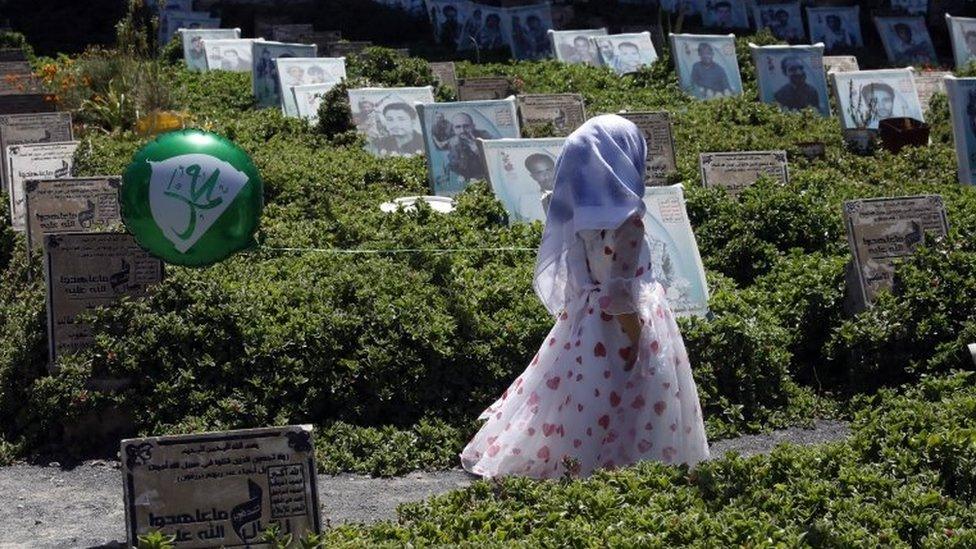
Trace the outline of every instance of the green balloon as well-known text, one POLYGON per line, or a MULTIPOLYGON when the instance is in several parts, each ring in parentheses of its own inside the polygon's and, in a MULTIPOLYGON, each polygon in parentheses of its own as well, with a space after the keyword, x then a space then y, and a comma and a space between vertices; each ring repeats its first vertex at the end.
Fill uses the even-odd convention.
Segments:
POLYGON ((253 236, 258 227, 263 206, 263 184, 259 174, 248 155, 238 146, 221 136, 198 130, 181 130, 163 134, 138 151, 124 173, 120 196, 121 213, 125 225, 140 244, 152 254, 169 263, 188 266, 204 266, 218 262, 253 243, 253 236))

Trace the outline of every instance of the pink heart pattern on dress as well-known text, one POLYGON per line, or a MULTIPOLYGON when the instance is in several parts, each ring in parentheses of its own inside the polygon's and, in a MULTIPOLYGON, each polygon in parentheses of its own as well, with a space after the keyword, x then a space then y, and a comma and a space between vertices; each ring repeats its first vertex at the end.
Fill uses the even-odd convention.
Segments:
POLYGON ((654 405, 654 409, 655 413, 659 416, 663 414, 666 409, 666 402, 662 401, 657 401, 654 405))
POLYGON ((599 357, 606 357, 606 348, 602 342, 598 342, 594 348, 594 356, 599 357))
POLYGON ((546 386, 552 390, 557 390, 560 384, 561 377, 553 377, 546 381, 546 386))

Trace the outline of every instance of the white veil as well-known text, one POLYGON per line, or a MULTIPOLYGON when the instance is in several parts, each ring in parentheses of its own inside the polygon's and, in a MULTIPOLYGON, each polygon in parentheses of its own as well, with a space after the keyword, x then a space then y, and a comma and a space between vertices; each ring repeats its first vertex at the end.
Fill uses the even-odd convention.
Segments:
POLYGON ((559 314, 587 283, 588 274, 582 242, 577 235, 577 231, 591 229, 616 229, 630 216, 636 214, 643 217, 646 206, 643 201, 646 144, 642 133, 635 124, 619 116, 611 114, 592 117, 567 138, 555 167, 555 182, 544 231, 536 262, 533 286, 538 296, 551 314, 559 314))

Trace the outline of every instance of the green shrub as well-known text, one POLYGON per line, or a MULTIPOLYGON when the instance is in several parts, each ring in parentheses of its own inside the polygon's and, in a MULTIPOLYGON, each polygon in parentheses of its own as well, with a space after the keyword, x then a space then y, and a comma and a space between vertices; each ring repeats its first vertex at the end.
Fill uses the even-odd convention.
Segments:
POLYGON ((848 384, 854 389, 869 389, 877 386, 880 378, 888 384, 895 384, 917 379, 920 374, 946 372, 952 369, 973 369, 972 361, 966 348, 976 333, 973 316, 976 305, 976 281, 972 277, 976 264, 976 254, 961 249, 953 240, 917 249, 913 257, 903 262, 896 271, 894 293, 883 292, 871 309, 841 324, 828 344, 828 352, 833 360, 847 362, 850 368, 848 384))
POLYGON ((768 545, 831 547, 876 546, 969 546, 976 542, 974 498, 976 395, 969 375, 925 380, 907 395, 879 394, 876 410, 858 415, 851 441, 803 448, 785 444, 767 454, 744 459, 731 452, 690 470, 647 460, 617 471, 599 471, 586 480, 561 479, 541 481, 518 477, 475 482, 470 487, 399 507, 397 522, 385 521, 370 525, 339 525, 325 534, 327 546, 351 546, 376 544, 526 546, 606 545, 619 546, 745 546, 762 539, 768 545))

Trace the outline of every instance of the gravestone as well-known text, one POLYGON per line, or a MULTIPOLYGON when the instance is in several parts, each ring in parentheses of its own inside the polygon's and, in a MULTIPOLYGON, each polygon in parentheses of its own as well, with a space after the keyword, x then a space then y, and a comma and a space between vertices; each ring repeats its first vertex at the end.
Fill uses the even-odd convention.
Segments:
POLYGON ((829 73, 831 71, 845 72, 858 71, 859 67, 857 59, 855 56, 847 55, 842 55, 838 56, 823 56, 823 64, 825 73, 829 73))
POLYGON ((682 184, 666 186, 657 186, 646 189, 644 202, 647 206, 644 223, 650 255, 649 264, 655 278, 662 284, 673 311, 678 316, 691 315, 704 316, 708 314, 708 289, 704 269, 693 230, 687 214, 682 184))
POLYGON ((511 95, 514 91, 510 82, 506 77, 486 77, 482 78, 467 78, 458 80, 458 101, 494 100, 503 99, 511 95))
POLYGON ((620 27, 620 34, 631 34, 636 33, 649 32, 651 36, 651 40, 656 52, 660 52, 665 50, 667 45, 664 34, 661 27, 657 25, 624 25, 620 27))
POLYGON ((43 235, 77 232, 85 232, 103 230, 121 225, 121 220, 118 193, 121 182, 120 177, 80 177, 45 180, 29 180, 25 182, 25 204, 28 251, 43 247, 43 235))
POLYGON ((948 231, 948 221, 942 197, 938 195, 922 195, 906 197, 865 199, 845 201, 843 205, 843 219, 854 261, 853 270, 858 284, 851 288, 856 310, 868 307, 873 303, 878 292, 892 287, 895 260, 911 255, 915 247, 931 236, 945 236, 948 231))
POLYGON ((32 143, 10 146, 6 148, 7 158, 9 213, 13 229, 22 232, 26 232, 25 189, 25 182, 30 179, 53 179, 71 176, 74 153, 80 143, 76 141, 68 142, 40 143, 32 143))
POLYGON ((148 287, 161 281, 163 274, 163 263, 139 246, 132 235, 125 233, 67 233, 45 235, 44 240, 44 270, 46 285, 46 296, 49 354, 52 370, 60 355, 84 349, 92 340, 91 326, 77 321, 77 316, 96 307, 113 305, 122 296, 138 297, 144 295, 148 287))
POLYGON ((946 90, 944 82, 944 77, 953 73, 945 71, 925 71, 915 74, 914 77, 916 88, 923 112, 927 112, 929 108, 929 103, 932 97, 937 93, 945 94, 946 90))
POLYGON ((766 175, 783 184, 788 183, 787 157, 786 151, 755 151, 737 152, 712 152, 700 154, 700 165, 702 182, 705 187, 711 188, 715 187, 724 189, 734 196, 738 195, 743 189, 755 183, 761 175, 766 175))
POLYGON ((586 120, 585 110, 583 97, 579 94, 534 94, 518 95, 517 100, 523 132, 536 130, 549 125, 552 129, 552 136, 563 137, 569 135, 586 120))
POLYGON ((431 71, 437 81, 443 86, 451 89, 457 92, 458 86, 456 72, 456 67, 454 62, 431 62, 430 67, 431 71))
POLYGON ((645 173, 645 183, 649 186, 660 186, 668 184, 668 176, 676 171, 676 160, 671 121, 669 113, 663 112, 621 112, 620 115, 634 123, 643 132, 647 146, 647 155, 645 173))
POLYGON ((121 449, 127 538, 130 545, 136 544, 138 537, 156 529, 169 536, 175 536, 175 546, 180 548, 261 547, 261 535, 269 526, 278 525, 280 534, 291 534, 293 546, 309 533, 321 533, 312 425, 300 425, 198 434, 128 439, 121 441, 121 449))
POLYGON ((53 113, 0 115, 0 179, 3 183, 3 190, 9 194, 9 185, 7 175, 7 161, 6 150, 8 146, 31 143, 65 142, 73 140, 72 121, 70 113, 59 112, 53 113))

